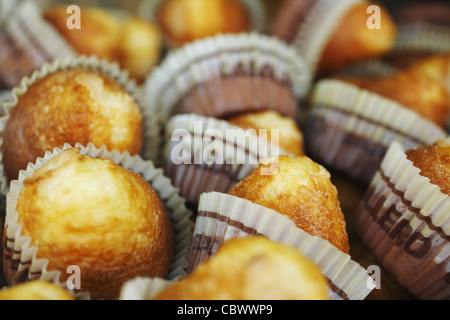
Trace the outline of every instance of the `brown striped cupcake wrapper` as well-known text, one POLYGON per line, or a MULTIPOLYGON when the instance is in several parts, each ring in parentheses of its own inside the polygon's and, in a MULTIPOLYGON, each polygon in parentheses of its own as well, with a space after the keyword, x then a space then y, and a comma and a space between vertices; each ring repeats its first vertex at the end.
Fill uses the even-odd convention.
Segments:
POLYGON ((0 76, 5 84, 11 88, 18 85, 23 77, 31 75, 34 70, 41 68, 44 63, 49 62, 69 56, 75 56, 76 53, 65 40, 59 34, 55 29, 42 18, 40 9, 34 1, 27 0, 20 3, 5 21, 0 32, 0 76))
MULTIPOLYGON (((27 92, 28 88, 33 84, 51 74, 61 71, 81 68, 82 69, 94 71, 106 76, 120 84, 124 90, 130 94, 135 100, 142 113, 143 138, 142 153, 144 159, 155 160, 160 151, 159 149, 161 127, 156 119, 155 114, 150 113, 143 107, 140 87, 136 84, 134 80, 129 78, 128 72, 121 69, 117 63, 111 63, 105 60, 100 60, 94 56, 87 57, 85 56, 79 56, 75 57, 69 57, 49 63, 45 63, 40 69, 35 71, 30 77, 23 78, 19 86, 13 88, 10 92, 10 100, 2 105, 0 116, 0 136, 5 128, 10 116, 10 112, 17 104, 19 97, 27 92)), ((0 160, 0 193, 5 195, 8 191, 8 182, 4 172, 4 164, 0 160)), ((0 147, 3 142, 0 141, 0 147)), ((1 157, 1 149, 0 151, 0 159, 1 157)))
MULTIPOLYGON (((250 15, 251 23, 249 32, 254 31, 263 32, 266 28, 266 24, 267 22, 265 8, 263 2, 260 0, 237 0, 241 3, 246 7, 250 15)), ((144 0, 139 4, 138 11, 140 16, 150 21, 157 22, 157 13, 159 8, 165 0, 144 0)))
POLYGON ((247 200, 223 193, 211 192, 201 194, 198 210, 198 215, 195 226, 194 235, 189 257, 189 273, 215 253, 220 246, 229 239, 257 235, 263 235, 273 241, 289 245, 297 249, 314 262, 322 271, 324 275, 329 281, 329 295, 332 300, 363 300, 372 290, 368 285, 371 279, 365 270, 348 255, 342 252, 327 241, 317 236, 313 236, 299 228, 288 217, 270 209, 253 203, 247 200))
POLYGON ((369 184, 380 164, 391 142, 396 141, 402 143, 407 149, 429 144, 446 137, 446 132, 440 127, 411 110, 391 100, 339 80, 327 80, 320 80, 313 89, 311 100, 312 107, 306 123, 305 136, 307 152, 311 157, 325 166, 342 172, 365 183, 369 184))
POLYGON ((224 120, 192 114, 173 116, 167 123, 164 152, 164 172, 171 179, 173 184, 180 189, 180 194, 187 199, 189 207, 196 209, 200 195, 204 192, 213 191, 226 192, 254 170, 262 159, 289 154, 268 142, 264 135, 260 135, 254 130, 246 130, 231 124, 224 120))
POLYGON ((286 0, 285 4, 283 4, 272 26, 272 34, 280 38, 297 49, 300 54, 304 57, 313 74, 315 74, 316 70, 321 54, 336 28, 347 12, 356 4, 365 0, 322 0, 308 1, 286 0))
POLYGON ((450 207, 450 198, 441 192, 439 187, 430 183, 429 179, 420 175, 420 171, 407 157, 405 153, 406 148, 397 142, 393 142, 389 149, 360 206, 356 218, 356 227, 361 239, 388 271, 407 289, 419 299, 446 300, 450 298, 450 221, 449 217, 450 207))
MULTIPOLYGON (((175 250, 172 262, 166 279, 172 281, 179 279, 187 274, 188 263, 187 259, 189 249, 192 239, 192 232, 194 225, 192 221, 192 212, 185 207, 185 199, 179 196, 178 189, 173 186, 168 178, 164 176, 162 169, 154 167, 153 163, 148 160, 144 160, 139 156, 131 156, 127 153, 120 153, 116 151, 108 151, 105 147, 97 148, 91 144, 84 146, 77 144, 75 148, 80 148, 80 153, 96 158, 107 158, 127 169, 141 175, 158 194, 161 200, 165 205, 173 227, 175 244, 175 250)), ((38 158, 35 164, 29 164, 28 168, 20 172, 19 179, 11 182, 11 189, 7 196, 7 210, 3 243, 3 266, 8 285, 12 285, 38 279, 50 281, 59 281, 60 277, 59 271, 47 270, 48 260, 38 257, 39 248, 31 246, 31 238, 21 234, 22 228, 18 221, 18 214, 16 210, 17 201, 23 186, 24 181, 51 159, 72 146, 66 144, 62 149, 56 148, 51 152, 47 152, 43 158, 38 158)))
POLYGON ((194 113, 211 117, 224 118, 238 113, 274 109, 286 116, 296 116, 300 99, 306 96, 310 88, 311 76, 307 66, 295 50, 275 38, 256 33, 235 34, 219 35, 191 43, 171 52, 162 63, 153 71, 143 86, 145 102, 149 110, 157 111, 161 113, 160 123, 165 123, 174 114, 194 113))

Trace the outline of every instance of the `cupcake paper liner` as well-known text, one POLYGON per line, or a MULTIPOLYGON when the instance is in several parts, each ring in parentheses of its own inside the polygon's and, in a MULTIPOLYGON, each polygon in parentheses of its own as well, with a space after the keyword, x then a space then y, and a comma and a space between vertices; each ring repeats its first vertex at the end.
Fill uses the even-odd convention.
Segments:
POLYGON ((7 87, 13 87, 18 85, 23 77, 31 75, 33 71, 41 67, 44 63, 49 62, 69 56, 75 56, 76 54, 67 42, 59 34, 55 29, 42 18, 40 8, 32 1, 22 1, 15 9, 10 16, 4 22, 0 35, 0 76, 7 87))
POLYGON ((119 300, 150 300, 172 284, 174 282, 160 278, 151 278, 139 277, 126 282, 122 288, 119 300))
POLYGON ((180 189, 180 194, 186 198, 190 207, 197 208, 199 198, 202 192, 213 191, 226 192, 248 175, 257 167, 261 159, 289 154, 282 149, 273 145, 264 138, 257 135, 256 131, 246 130, 219 119, 192 114, 173 116, 167 123, 164 152, 164 166, 165 174, 172 179, 173 184, 180 189), (216 139, 212 142, 211 133, 216 139), (216 148, 214 154, 212 148, 216 148))
POLYGON ((339 80, 320 80, 312 92, 312 109, 307 121, 305 134, 306 140, 307 153, 317 161, 326 166, 340 171, 365 183, 369 184, 380 164, 391 142, 396 141, 401 143, 407 148, 413 148, 432 143, 446 137, 446 132, 440 127, 411 110, 391 100, 339 80))
POLYGON ((343 253, 327 241, 317 236, 313 236, 299 228, 288 217, 270 209, 253 203, 247 200, 226 194, 216 192, 202 193, 198 208, 198 215, 195 226, 194 235, 189 257, 189 266, 188 273, 194 271, 197 266, 213 255, 224 241, 235 238, 256 235, 263 235, 273 241, 292 246, 297 249, 319 266, 325 276, 329 281, 329 296, 335 300, 355 300, 364 299, 372 290, 368 285, 372 281, 366 271, 347 254, 343 253))
MULTIPOLYGON (((317 0, 310 8, 307 14, 302 15, 304 20, 299 23, 295 21, 298 25, 294 37, 289 43, 298 50, 300 54, 304 57, 313 74, 315 74, 316 70, 321 54, 330 38, 338 25, 348 11, 356 4, 365 0, 342 0, 338 1, 332 0, 317 0)), ((290 6, 286 5, 284 10, 291 10, 290 6)), ((291 28, 296 26, 285 26, 291 28)), ((294 13, 284 13, 289 15, 294 13)), ((287 22, 278 22, 284 24, 287 22)))
POLYGON ((367 77, 371 76, 372 77, 387 77, 391 76, 395 74, 399 71, 398 68, 388 63, 383 61, 380 58, 375 60, 370 60, 362 62, 352 64, 352 65, 339 72, 339 74, 345 77, 367 77))
POLYGON ((450 220, 448 216, 450 209, 450 198, 441 192, 439 187, 431 183, 429 179, 420 175, 420 171, 407 157, 405 153, 406 148, 397 142, 393 141, 359 208, 356 217, 356 227, 361 239, 388 271, 407 289, 419 299, 450 299, 450 220))
POLYGON ((435 25, 428 22, 424 22, 422 23, 400 24, 398 27, 398 32, 397 41, 395 46, 393 52, 409 51, 416 52, 441 53, 450 53, 450 26, 435 25))
MULTIPOLYGON (((266 27, 266 14, 264 4, 259 0, 237 0, 241 3, 246 7, 250 15, 251 22, 250 31, 254 31, 263 32, 266 27)), ((160 6, 165 0, 144 0, 140 3, 138 11, 141 17, 153 22, 157 22, 157 12, 160 6)))
MULTIPOLYGON (((122 71, 117 63, 111 63, 105 60, 100 60, 94 56, 88 57, 84 56, 70 57, 49 63, 44 64, 41 69, 37 70, 29 77, 23 78, 19 86, 10 91, 11 100, 3 104, 0 120, 0 134, 3 132, 10 116, 10 112, 16 105, 20 96, 26 93, 29 87, 37 81, 44 78, 49 75, 64 70, 68 70, 80 68, 94 71, 106 76, 120 84, 124 90, 130 94, 135 100, 141 111, 143 122, 143 142, 142 151, 143 157, 150 160, 154 160, 159 152, 158 150, 160 137, 159 137, 161 129, 154 114, 149 113, 143 108, 141 92, 140 88, 136 85, 135 81, 129 78, 127 71, 122 71)), ((8 191, 8 183, 4 171, 4 164, 0 160, 0 193, 5 195, 8 191)), ((0 146, 4 142, 0 141, 0 146)))
POLYGON ((223 117, 241 112, 255 111, 265 109, 276 109, 282 114, 295 116, 298 108, 298 100, 304 97, 309 91, 311 76, 306 65, 301 57, 293 49, 274 38, 255 33, 229 35, 220 35, 197 41, 171 52, 161 65, 155 69, 143 85, 145 103, 149 111, 160 114, 160 122, 164 125, 173 113, 194 113, 214 117, 223 117), (175 110, 182 98, 189 94, 196 94, 196 104, 187 106, 189 110, 175 110), (233 79, 238 75, 246 75, 253 81, 241 83, 239 78, 233 79), (273 94, 281 90, 286 94, 286 98, 273 94), (214 85, 217 79, 219 86, 205 87, 206 83, 214 85), (222 80, 228 85, 220 86, 222 80))
MULTIPOLYGON (((156 168, 150 160, 144 160, 139 156, 131 156, 127 153, 120 153, 116 151, 108 151, 105 147, 97 148, 91 144, 84 146, 77 144, 75 148, 80 148, 80 153, 96 158, 107 158, 127 169, 141 175, 158 194, 161 200, 165 205, 169 214, 173 229, 175 242, 173 259, 166 279, 173 281, 185 276, 188 265, 187 260, 188 252, 192 239, 192 232, 194 225, 191 219, 192 212, 185 207, 185 199, 179 196, 178 189, 172 186, 170 180, 164 176, 162 169, 156 168)), ((22 228, 18 221, 18 214, 16 210, 17 201, 23 186, 24 181, 51 159, 59 155, 62 151, 73 147, 67 144, 62 149, 56 148, 51 152, 47 152, 43 158, 38 158, 35 164, 29 164, 26 170, 22 170, 18 180, 11 181, 11 189, 7 196, 7 210, 3 243, 3 252, 4 272, 9 285, 25 282, 38 279, 49 281, 59 281, 61 272, 48 270, 48 260, 37 257, 39 248, 31 246, 31 238, 22 235, 22 228)))

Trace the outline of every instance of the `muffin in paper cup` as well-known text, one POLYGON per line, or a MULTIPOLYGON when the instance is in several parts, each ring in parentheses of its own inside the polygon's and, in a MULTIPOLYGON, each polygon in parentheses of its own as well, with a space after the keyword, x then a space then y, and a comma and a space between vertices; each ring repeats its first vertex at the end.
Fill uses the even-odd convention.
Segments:
POLYGON ((305 97, 309 90, 311 82, 311 75, 305 63, 295 50, 275 38, 256 33, 244 33, 221 35, 196 41, 170 53, 158 68, 154 70, 143 85, 143 91, 146 107, 161 115, 160 122, 164 124, 174 114, 194 113, 210 117, 223 118, 240 113, 273 109, 285 116, 296 117, 300 100, 305 97))
POLYGON ((313 236, 299 228, 295 224, 290 218, 275 211, 241 198, 218 192, 210 192, 201 194, 198 210, 198 214, 195 225, 193 240, 189 257, 189 274, 199 265, 215 253, 220 246, 227 240, 235 238, 257 235, 262 235, 273 241, 292 246, 300 251, 318 265, 329 282, 329 297, 335 300, 363 300, 374 289, 370 285, 372 280, 365 270, 348 255, 344 253, 327 241, 317 236, 313 236))
MULTIPOLYGON (((193 223, 191 219, 192 212, 185 207, 185 199, 179 196, 178 189, 172 186, 170 180, 164 176, 162 169, 155 167, 151 161, 143 159, 139 156, 131 156, 127 153, 120 153, 116 151, 108 151, 105 147, 97 148, 91 144, 84 146, 77 144, 74 148, 79 148, 81 154, 96 158, 106 158, 125 168, 142 176, 157 193, 169 214, 175 240, 174 253, 168 274, 166 279, 173 281, 186 275, 188 265, 187 260, 188 252, 192 239, 193 223)), ((31 238, 22 235, 22 228, 18 221, 18 215, 16 208, 18 198, 24 185, 24 181, 51 159, 73 146, 66 144, 62 149, 56 148, 51 152, 47 152, 43 158, 38 158, 35 164, 30 164, 26 170, 21 171, 19 179, 11 182, 11 189, 7 196, 7 211, 3 241, 3 266, 8 285, 12 285, 39 279, 65 285, 59 281, 60 271, 47 270, 48 260, 37 257, 39 248, 30 246, 31 238)), ((82 292, 86 297, 90 297, 89 292, 82 292)))
MULTIPOLYGON (((45 63, 41 69, 34 71, 30 78, 26 77, 22 79, 20 86, 13 88, 10 92, 10 100, 3 104, 0 120, 0 135, 2 135, 9 120, 11 110, 16 106, 21 95, 24 95, 31 86, 38 81, 50 75, 60 71, 79 69, 94 71, 109 78, 119 84, 134 100, 140 109, 142 116, 143 137, 142 152, 143 157, 147 159, 153 160, 159 152, 158 148, 160 139, 159 135, 161 130, 156 116, 147 110, 143 108, 141 99, 142 99, 140 87, 137 86, 134 80, 130 79, 127 72, 120 69, 118 63, 111 63, 105 60, 100 60, 94 56, 88 57, 84 56, 68 57, 63 59, 54 61, 53 63, 45 63)), ((0 179, 1 193, 6 194, 8 190, 8 180, 5 174, 3 159, 0 163, 0 179)), ((0 145, 4 143, 3 139, 0 145)), ((54 146, 58 148, 63 146, 54 146)))
POLYGON ((199 196, 204 192, 212 191, 225 192, 253 171, 261 159, 289 154, 277 145, 270 142, 264 134, 259 135, 255 130, 245 130, 240 127, 231 124, 224 120, 192 114, 185 114, 172 117, 166 125, 166 134, 164 150, 164 172, 171 179, 173 184, 180 189, 180 193, 187 201, 189 207, 197 209, 199 196))
POLYGON ((389 272, 407 289, 419 299, 430 299, 435 300, 450 299, 450 283, 449 268, 450 264, 449 245, 450 234, 448 214, 450 210, 450 200, 448 195, 444 194, 437 185, 432 184, 430 180, 420 174, 421 170, 415 166, 407 157, 405 152, 406 148, 397 142, 393 142, 387 152, 356 214, 356 230, 365 244, 389 272))
POLYGON ((291 0, 287 0, 282 6, 273 23, 271 34, 290 44, 298 50, 305 59, 308 65, 311 69, 312 74, 316 73, 320 57, 326 45, 339 23, 345 15, 355 4, 363 2, 363 0, 342 0, 338 1, 328 0, 311 0, 305 1, 291 0))
POLYGON ((76 53, 70 46, 58 33, 55 29, 42 18, 40 9, 34 1, 27 0, 20 3, 3 23, 0 33, 0 76, 5 85, 10 88, 18 86, 24 76, 29 76, 37 69, 42 67, 45 63, 64 58, 67 56, 75 56, 76 53))
POLYGON ((434 142, 445 137, 446 133, 443 129, 434 123, 424 118, 414 111, 379 95, 339 80, 325 79, 318 82, 314 88, 311 97, 311 109, 307 119, 305 132, 307 153, 314 159, 325 166, 343 173, 364 183, 369 184, 380 164, 391 142, 398 141, 407 148, 412 148, 434 142))

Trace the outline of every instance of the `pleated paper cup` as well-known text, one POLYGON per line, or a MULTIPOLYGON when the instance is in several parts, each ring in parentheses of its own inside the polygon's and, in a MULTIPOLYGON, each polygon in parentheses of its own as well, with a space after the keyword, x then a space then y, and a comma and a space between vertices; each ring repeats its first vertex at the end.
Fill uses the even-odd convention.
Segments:
MULTIPOLYGON (((79 56, 75 57, 69 57, 49 63, 44 64, 41 69, 37 70, 29 77, 23 78, 19 86, 10 91, 10 100, 3 104, 0 119, 0 136, 4 130, 10 117, 10 111, 17 105, 19 97, 27 92, 28 88, 38 81, 50 75, 64 70, 81 69, 94 71, 111 79, 120 85, 129 94, 133 97, 141 112, 142 116, 143 138, 142 155, 145 159, 156 160, 159 153, 160 135, 161 129, 156 116, 143 107, 140 87, 137 86, 134 80, 130 79, 127 71, 122 70, 117 63, 111 63, 105 60, 100 60, 94 56, 79 56)), ((8 182, 5 173, 3 161, 0 161, 0 193, 5 194, 8 192, 8 182)), ((1 140, 0 145, 4 143, 1 140)))
POLYGON ((263 235, 273 241, 288 245, 297 249, 319 266, 322 272, 329 282, 329 295, 332 300, 362 300, 371 292, 373 283, 366 271, 348 255, 339 250, 327 241, 317 236, 313 236, 297 227, 293 221, 286 216, 268 208, 253 203, 245 199, 218 192, 202 193, 200 199, 192 244, 189 257, 189 273, 214 254, 223 243, 230 239, 258 235, 263 235))
POLYGON ((273 23, 271 34, 281 39, 295 48, 305 59, 313 75, 315 74, 322 52, 341 21, 354 5, 358 3, 364 2, 364 0, 310 0, 306 1, 292 0, 287 0, 282 5, 273 23))
POLYGON ((423 22, 425 23, 413 24, 400 24, 398 27, 398 32, 397 41, 393 51, 394 53, 401 52, 422 52, 430 54, 450 53, 450 25, 446 26, 435 25, 429 22, 423 22))
POLYGON ((50 62, 70 56, 76 56, 76 53, 60 34, 48 23, 42 17, 40 9, 34 1, 28 0, 21 2, 4 22, 0 31, 0 76, 5 85, 11 88, 19 85, 23 77, 29 76, 37 69, 41 68, 46 62, 50 62))
MULTIPOLYGON (((189 247, 192 241, 192 232, 194 224, 191 219, 192 212, 185 207, 185 199, 179 196, 178 189, 172 186, 170 180, 164 176, 162 169, 154 167, 153 163, 148 160, 144 160, 139 156, 131 156, 127 153, 120 153, 116 151, 108 151, 105 147, 97 148, 91 144, 84 146, 77 144, 75 147, 80 149, 81 154, 96 158, 106 158, 131 171, 141 175, 158 194, 165 206, 169 215, 174 234, 174 255, 166 279, 173 281, 185 276, 187 272, 188 265, 187 260, 189 247)), ((8 285, 13 285, 39 279, 49 281, 59 281, 61 272, 47 269, 49 261, 38 257, 40 248, 31 246, 32 238, 22 235, 22 227, 18 221, 18 214, 16 210, 17 202, 24 185, 24 181, 50 160, 73 146, 66 144, 62 149, 56 148, 51 152, 47 152, 43 158, 38 158, 35 164, 29 164, 26 170, 22 170, 18 180, 11 181, 11 188, 7 196, 7 203, 5 229, 3 240, 3 268, 8 285)))
POLYGON ((173 116, 167 123, 164 152, 164 172, 171 179, 173 184, 180 189, 180 194, 187 199, 188 206, 196 210, 200 195, 204 192, 213 191, 226 192, 252 172, 259 164, 262 159, 288 154, 282 149, 268 141, 264 135, 260 135, 254 130, 245 130, 224 120, 192 114, 173 116))
POLYGON ((398 72, 399 72, 399 69, 393 65, 380 59, 371 60, 355 63, 350 66, 345 68, 339 72, 339 76, 350 77, 387 77, 392 76, 398 72))
POLYGON ((398 141, 409 149, 429 144, 446 137, 446 132, 436 124, 424 118, 414 111, 379 95, 342 81, 326 79, 319 81, 313 89, 311 101, 311 111, 307 120, 305 136, 307 153, 312 158, 329 168, 340 171, 353 178, 369 184, 380 164, 391 142, 398 141))
POLYGON ((441 300, 450 298, 450 220, 449 216, 450 208, 450 198, 441 192, 438 186, 432 184, 428 178, 420 175, 420 171, 407 157, 405 153, 406 148, 397 142, 393 142, 390 147, 365 196, 358 210, 356 217, 356 228, 361 238, 366 245, 389 272, 407 289, 419 299, 441 300))
POLYGON ((159 67, 155 68, 143 85, 144 97, 148 109, 161 112, 160 122, 165 124, 172 115, 179 114, 194 113, 209 117, 224 118, 240 113, 274 109, 285 116, 297 117, 299 101, 308 93, 311 83, 311 75, 302 57, 292 48, 272 37, 256 33, 243 33, 222 35, 196 41, 170 53, 159 67))

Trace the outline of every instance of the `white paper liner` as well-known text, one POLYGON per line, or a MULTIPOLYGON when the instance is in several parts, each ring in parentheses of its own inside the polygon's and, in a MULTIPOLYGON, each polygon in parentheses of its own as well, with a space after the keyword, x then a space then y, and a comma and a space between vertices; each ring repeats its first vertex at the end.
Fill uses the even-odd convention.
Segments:
MULTIPOLYGON (((264 5, 261 0, 237 0, 240 2, 246 7, 250 15, 251 22, 250 31, 254 31, 263 32, 266 27, 266 14, 264 5)), ((141 17, 153 22, 157 22, 157 13, 158 9, 162 3, 167 0, 143 0, 139 5, 138 13, 141 17)))
MULTIPOLYGON (((165 205, 170 218, 174 233, 174 255, 166 279, 173 281, 186 276, 188 264, 187 259, 189 249, 192 239, 192 232, 194 225, 191 219, 193 213, 185 207, 185 199, 179 196, 178 189, 173 187, 169 179, 164 176, 162 169, 156 168, 150 160, 144 160, 139 156, 131 156, 127 153, 120 153, 116 151, 108 151, 105 147, 97 148, 91 144, 84 146, 78 144, 74 147, 80 148, 80 153, 96 158, 107 158, 127 169, 141 175, 158 194, 161 200, 165 205)), ((48 260, 37 258, 39 248, 30 246, 31 238, 21 234, 22 227, 18 222, 18 214, 16 210, 17 201, 23 186, 23 181, 50 160, 58 155, 63 151, 73 147, 67 144, 62 149, 56 148, 51 152, 47 152, 43 158, 38 158, 35 164, 30 163, 26 170, 22 170, 18 180, 11 181, 11 189, 7 196, 7 206, 3 247, 4 272, 9 285, 13 285, 20 280, 30 281, 38 279, 56 281, 60 280, 60 272, 47 270, 48 260), (17 270, 11 268, 11 260, 19 261, 17 270), (5 259, 5 251, 13 252, 12 259, 5 259), (26 279, 22 279, 25 273, 26 279)))
POLYGON ((311 8, 306 17, 304 22, 299 27, 299 29, 292 44, 300 53, 305 59, 310 69, 312 74, 315 74, 322 52, 339 23, 345 15, 354 5, 365 0, 341 0, 337 1, 333 0, 317 0, 315 5, 311 8))
MULTIPOLYGON (((240 65, 251 74, 258 74, 266 67, 272 68, 275 80, 282 82, 289 81, 292 93, 296 99, 301 99, 308 93, 311 83, 311 75, 305 63, 295 50, 277 39, 256 33, 219 35, 191 43, 177 50, 172 51, 164 60, 161 65, 155 68, 143 85, 144 100, 149 112, 160 113, 160 122, 163 124, 167 122, 177 102, 187 93, 198 85, 212 79, 223 77, 231 74, 236 67, 240 65)), ((255 81, 259 80, 260 76, 255 76, 255 81)), ((238 103, 240 97, 236 96, 236 100, 238 103)))
POLYGON ((204 192, 213 191, 226 192, 248 175, 258 166, 261 159, 289 154, 282 149, 273 145, 263 137, 259 136, 255 130, 245 130, 224 120, 192 114, 173 116, 167 123, 166 128, 164 154, 164 167, 166 175, 172 179, 172 183, 180 189, 180 194, 187 199, 190 205, 197 207, 199 196, 204 192), (179 150, 181 145, 184 150, 190 150, 193 157, 189 156, 190 164, 185 161, 178 163, 178 159, 174 159, 173 153, 179 150), (208 138, 211 133, 216 137, 214 144, 217 148, 216 159, 206 159, 206 154, 211 154, 210 149, 212 142, 208 138), (183 131, 182 142, 172 134, 183 131), (228 135, 227 132, 242 132, 237 137, 228 135))
POLYGON ((450 199, 447 195, 443 194, 438 186, 431 183, 429 179, 420 175, 420 170, 407 158, 404 147, 397 142, 393 142, 372 182, 364 200, 359 207, 356 219, 356 228, 361 238, 377 258, 400 283, 419 299, 427 299, 440 300, 450 298, 450 235, 450 199))
POLYGON ((18 2, 20 2, 20 0, 0 0, 0 27, 2 24, 16 7, 18 2))
POLYGON ((194 234, 194 239, 190 253, 189 262, 189 273, 210 256, 214 254, 223 242, 233 238, 249 236, 258 234, 263 235, 274 241, 295 247, 320 267, 323 273, 330 281, 330 298, 337 300, 347 299, 352 300, 363 300, 372 290, 367 284, 372 283, 368 274, 359 264, 353 261, 349 255, 342 252, 327 241, 317 236, 313 236, 298 228, 293 221, 286 216, 267 208, 253 203, 247 200, 226 194, 215 192, 201 194, 194 234))
POLYGON ((409 149, 429 144, 446 137, 446 132, 437 125, 421 116, 414 111, 401 105, 394 101, 342 81, 325 79, 318 82, 312 91, 312 109, 307 121, 305 144, 307 148, 307 153, 326 166, 333 167, 369 184, 379 166, 387 149, 392 141, 398 141, 409 149))
POLYGON ((0 45, 2 49, 0 52, 0 63, 2 67, 0 70, 0 75, 3 79, 3 82, 10 87, 18 85, 22 78, 26 76, 30 76, 33 71, 41 67, 44 63, 49 62, 69 56, 75 56, 76 53, 64 38, 48 23, 42 18, 40 9, 34 1, 27 0, 19 4, 15 9, 13 13, 5 22, 4 29, 0 33, 0 45), (9 42, 8 38, 12 39, 14 46, 9 42))
MULTIPOLYGON (((10 93, 11 95, 11 100, 3 104, 0 120, 0 134, 2 133, 10 116, 10 112, 16 105, 20 96, 24 94, 32 84, 39 80, 44 78, 50 74, 60 71, 80 68, 94 71, 106 76, 115 81, 127 92, 134 98, 142 114, 143 138, 142 153, 144 158, 151 160, 157 159, 159 152, 160 133, 161 129, 154 114, 150 113, 144 109, 141 99, 142 99, 140 87, 137 86, 134 80, 129 78, 128 72, 120 69, 120 66, 116 63, 111 63, 105 60, 100 60, 95 56, 85 57, 87 56, 78 56, 73 58, 69 57, 49 63, 44 64, 41 69, 37 70, 29 77, 23 78, 19 86, 12 89, 10 93)), ((0 193, 5 195, 8 191, 8 183, 4 171, 4 166, 3 161, 0 161, 0 193)), ((4 143, 0 139, 0 146, 4 143)))
POLYGON ((399 24, 398 27, 398 31, 397 40, 393 52, 411 51, 414 52, 443 53, 450 53, 450 27, 448 27, 437 25, 427 22, 421 22, 423 23, 399 24))
POLYGON ((159 278, 151 278, 139 277, 125 283, 121 291, 119 300, 150 300, 172 284, 174 282, 159 278))

